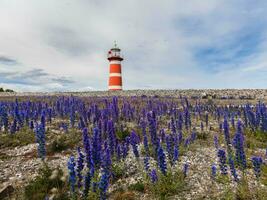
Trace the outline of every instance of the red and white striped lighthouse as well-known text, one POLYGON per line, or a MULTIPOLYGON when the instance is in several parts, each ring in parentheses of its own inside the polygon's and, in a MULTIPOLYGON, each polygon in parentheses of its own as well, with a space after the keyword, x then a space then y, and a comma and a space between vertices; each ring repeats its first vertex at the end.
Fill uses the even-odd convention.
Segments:
POLYGON ((123 59, 120 52, 122 51, 117 47, 117 45, 115 41, 114 47, 109 50, 107 58, 109 61, 110 66, 109 69, 109 84, 108 89, 111 90, 122 90, 122 75, 121 66, 121 62, 123 59))

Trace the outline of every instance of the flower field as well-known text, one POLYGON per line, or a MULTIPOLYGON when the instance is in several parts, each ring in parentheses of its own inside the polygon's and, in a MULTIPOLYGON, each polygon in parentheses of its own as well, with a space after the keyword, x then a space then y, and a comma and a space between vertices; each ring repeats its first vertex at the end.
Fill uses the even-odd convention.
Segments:
POLYGON ((123 200, 142 199, 146 200, 154 199, 267 199, 267 108, 265 102, 246 99, 205 99, 182 96, 148 96, 144 95, 136 96, 97 96, 48 95, 40 96, 0 97, 0 185, 2 189, 0 199, 108 199, 123 200), (12 191, 6 190, 8 184, 12 191))

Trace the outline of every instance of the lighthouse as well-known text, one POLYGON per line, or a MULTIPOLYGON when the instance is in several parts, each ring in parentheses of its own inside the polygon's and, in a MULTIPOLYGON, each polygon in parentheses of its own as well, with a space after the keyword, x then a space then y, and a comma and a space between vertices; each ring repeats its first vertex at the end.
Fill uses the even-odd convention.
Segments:
POLYGON ((122 90, 122 75, 121 66, 121 62, 123 59, 123 57, 121 55, 121 50, 120 50, 115 41, 114 46, 114 47, 110 49, 108 53, 107 58, 109 61, 109 82, 108 89, 111 90, 122 90))

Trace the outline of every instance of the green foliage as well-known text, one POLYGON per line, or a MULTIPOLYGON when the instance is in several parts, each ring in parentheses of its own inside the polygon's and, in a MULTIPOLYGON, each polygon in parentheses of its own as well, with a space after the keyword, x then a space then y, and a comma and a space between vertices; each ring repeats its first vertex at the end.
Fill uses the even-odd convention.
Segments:
POLYGON ((117 164, 113 164, 112 167, 112 171, 111 169, 112 173, 112 182, 116 182, 116 181, 124 176, 125 170, 122 166, 123 165, 119 163, 117 164))
POLYGON ((69 148, 69 144, 68 143, 67 138, 64 134, 63 136, 60 136, 53 140, 48 147, 48 152, 54 152, 52 153, 59 152, 60 152, 69 148))
POLYGON ((267 138, 267 133, 263 132, 259 130, 258 130, 254 132, 252 131, 246 131, 246 146, 251 149, 260 148, 266 148, 267 138))
POLYGON ((148 185, 148 188, 154 196, 163 200, 163 199, 167 199, 167 197, 169 197, 173 195, 178 194, 186 190, 187 188, 186 182, 185 182, 183 173, 181 171, 178 171, 171 173, 172 172, 168 172, 166 176, 165 176, 161 174, 159 176, 159 180, 155 183, 154 184, 150 182, 148 185))
POLYGON ((48 146, 48 153, 55 153, 72 148, 73 148, 81 141, 80 134, 78 134, 75 132, 69 132, 71 133, 63 134, 61 135, 56 137, 48 146))
POLYGON ((122 130, 120 130, 116 131, 116 135, 119 140, 123 140, 128 136, 130 135, 130 131, 127 129, 125 130, 120 131, 122 130))
POLYGON ((14 147, 27 145, 35 142, 35 136, 34 132, 30 129, 26 128, 24 128, 14 134, 7 133, 5 134, 0 134, 0 148, 9 147, 14 147))
POLYGON ((197 132, 197 139, 203 140, 207 140, 208 138, 208 133, 204 131, 205 132, 197 132))
POLYGON ((262 169, 261 183, 262 182, 266 187, 267 185, 267 165, 263 165, 261 169, 262 169))
POLYGON ((224 184, 228 184, 232 181, 231 180, 229 176, 220 174, 220 175, 217 176, 215 180, 219 183, 224 184))
POLYGON ((144 183, 140 182, 136 182, 138 183, 132 184, 128 187, 130 191, 131 190, 140 192, 144 192, 145 191, 145 187, 144 183))
POLYGON ((222 200, 234 200, 235 198, 235 193, 233 189, 234 188, 229 188, 226 190, 217 198, 215 199, 222 200))
POLYGON ((253 198, 249 188, 248 183, 246 179, 247 178, 242 178, 238 184, 238 186, 236 192, 236 197, 234 198, 241 200, 250 200, 250 199, 252 200, 253 198))
POLYGON ((62 200, 69 199, 66 191, 69 189, 66 187, 66 183, 64 183, 61 179, 63 173, 62 171, 57 169, 59 173, 54 173, 53 170, 46 165, 45 165, 40 169, 39 174, 39 175, 26 186, 24 190, 24 198, 27 200, 37 200, 44 199, 50 193, 52 188, 56 188, 57 190, 57 194, 55 194, 55 198, 53 199, 62 200), (54 174, 56 175, 51 176, 54 174))

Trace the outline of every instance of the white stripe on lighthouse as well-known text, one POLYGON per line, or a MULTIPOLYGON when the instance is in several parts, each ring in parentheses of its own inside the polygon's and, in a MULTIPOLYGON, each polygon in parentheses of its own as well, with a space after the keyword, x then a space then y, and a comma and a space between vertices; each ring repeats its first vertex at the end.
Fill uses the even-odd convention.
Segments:
POLYGON ((116 60, 112 60, 111 62, 110 60, 110 64, 121 64, 121 61, 116 60))
POLYGON ((113 85, 108 87, 110 88, 108 89, 122 89, 122 86, 118 85, 113 85))
POLYGON ((122 76, 121 73, 111 73, 110 72, 109 77, 121 77, 122 76))

